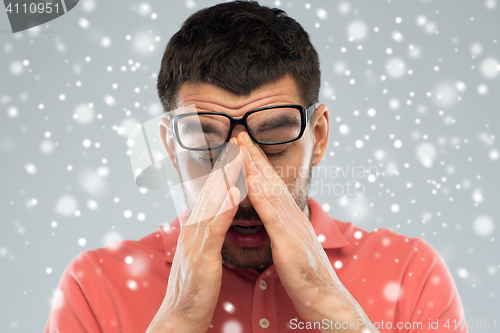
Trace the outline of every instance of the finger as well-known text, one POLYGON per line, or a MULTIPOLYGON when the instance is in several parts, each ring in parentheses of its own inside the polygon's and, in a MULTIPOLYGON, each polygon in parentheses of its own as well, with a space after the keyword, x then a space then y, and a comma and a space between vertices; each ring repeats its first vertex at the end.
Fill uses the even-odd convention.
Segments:
POLYGON ((223 165, 231 161, 231 155, 235 149, 234 144, 228 144, 219 157, 215 165, 214 169, 210 174, 206 182, 202 188, 196 204, 189 222, 189 224, 199 224, 197 223, 208 224, 210 217, 214 217, 227 194, 231 185, 231 179, 236 178, 232 174, 235 170, 228 170, 230 174, 230 180, 228 179, 226 170, 223 165))
POLYGON ((286 184, 276 171, 273 165, 269 161, 264 153, 259 146, 253 143, 253 142, 247 133, 242 133, 237 137, 244 143, 240 148, 243 152, 245 165, 247 171, 255 175, 259 173, 263 175, 268 182, 272 185, 273 189, 279 189, 279 193, 282 200, 288 211, 294 211, 299 215, 302 211, 297 205, 286 184))
MULTIPOLYGON (((199 210, 199 206, 204 204, 208 195, 211 193, 216 182, 216 179, 219 175, 218 170, 220 170, 220 164, 225 163, 228 157, 231 146, 227 145, 222 151, 214 165, 212 170, 208 176, 197 197, 196 203, 192 214, 193 218, 195 218, 199 210)), ((196 217, 195 221, 199 221, 196 217)))
MULTIPOLYGON (((296 204, 286 185, 276 172, 274 168, 271 164, 267 164, 259 168, 254 161, 254 156, 251 155, 247 146, 241 146, 242 154, 245 156, 244 159, 245 166, 248 174, 256 177, 266 197, 272 196, 270 202, 274 204, 276 194, 279 195, 280 202, 275 203, 285 207, 286 212, 296 211, 296 204)), ((276 206, 275 208, 280 208, 276 206)))
POLYGON ((199 218, 203 221, 212 219, 218 212, 225 197, 229 194, 233 206, 236 204, 229 190, 231 187, 235 186, 237 180, 241 169, 242 161, 241 157, 239 155, 239 146, 233 146, 230 150, 227 158, 226 159, 226 164, 216 171, 220 175, 214 179, 215 183, 212 192, 209 193, 205 202, 205 206, 199 218))
POLYGON ((237 211, 240 194, 239 190, 235 187, 231 187, 214 219, 209 223, 205 230, 202 246, 202 250, 210 256, 220 256, 220 254, 226 234, 232 222, 237 211))
MULTIPOLYGON (((289 192, 287 187, 283 181, 271 182, 265 176, 255 165, 245 146, 240 147, 245 156, 245 164, 250 171, 249 172, 258 182, 259 187, 263 194, 265 199, 281 214, 283 222, 287 227, 288 232, 295 230, 302 233, 302 227, 309 228, 310 222, 297 205, 294 199, 289 192)), ((262 214, 256 208, 257 214, 262 214)), ((270 166, 269 167, 274 171, 274 167, 270 166)), ((277 177, 281 180, 278 174, 277 177)), ((252 202, 252 197, 249 198, 252 202)))
POLYGON ((278 175, 273 166, 268 159, 266 154, 262 151, 261 147, 253 142, 248 133, 244 132, 239 135, 239 138, 243 141, 244 145, 248 150, 248 154, 244 154, 249 158, 253 160, 257 168, 266 178, 270 183, 284 183, 281 177, 278 175))
POLYGON ((270 238, 273 248, 280 248, 284 247, 288 238, 282 236, 289 236, 291 232, 290 224, 284 219, 288 219, 287 214, 283 215, 281 211, 266 197, 257 177, 254 175, 247 176, 248 190, 248 195, 252 204, 252 205, 261 219, 270 238))

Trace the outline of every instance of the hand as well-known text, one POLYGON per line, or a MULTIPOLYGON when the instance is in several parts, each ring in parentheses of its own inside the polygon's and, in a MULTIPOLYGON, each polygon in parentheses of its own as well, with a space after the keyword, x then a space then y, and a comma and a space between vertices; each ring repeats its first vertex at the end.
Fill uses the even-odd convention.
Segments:
POLYGON ((234 139, 226 147, 219 157, 215 166, 202 189, 196 205, 188 218, 181 222, 181 229, 173 262, 170 272, 166 294, 159 310, 148 328, 147 333, 166 332, 206 332, 209 328, 220 292, 222 276, 222 262, 221 251, 226 233, 232 222, 240 200, 240 192, 234 187, 243 166, 241 155, 234 139))
POLYGON ((363 320, 369 325, 358 328, 360 332, 364 329, 373 328, 372 332, 377 332, 360 306, 339 280, 311 225, 310 221, 297 205, 283 181, 258 145, 254 144, 246 132, 241 132, 238 136, 238 143, 241 148, 247 176, 248 192, 249 199, 261 219, 270 238, 273 260, 279 278, 299 315, 306 321, 320 321, 326 319, 341 322, 363 320))

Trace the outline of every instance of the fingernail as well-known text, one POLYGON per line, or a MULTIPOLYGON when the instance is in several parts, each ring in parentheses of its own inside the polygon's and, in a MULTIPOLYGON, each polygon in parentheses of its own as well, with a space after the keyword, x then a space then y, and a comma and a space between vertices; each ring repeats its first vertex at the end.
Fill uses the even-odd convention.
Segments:
POLYGON ((248 133, 247 132, 243 135, 245 143, 250 146, 253 145, 253 142, 248 133))

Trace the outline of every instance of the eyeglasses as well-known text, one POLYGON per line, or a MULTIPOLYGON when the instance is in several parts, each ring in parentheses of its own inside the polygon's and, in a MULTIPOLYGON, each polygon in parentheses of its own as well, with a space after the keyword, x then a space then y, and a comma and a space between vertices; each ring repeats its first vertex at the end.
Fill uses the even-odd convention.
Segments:
POLYGON ((289 143, 300 139, 304 132, 312 113, 315 109, 315 103, 306 109, 300 105, 278 105, 265 107, 247 112, 240 118, 234 118, 227 114, 214 112, 194 112, 175 115, 171 118, 172 130, 174 137, 181 147, 188 150, 203 151, 221 148, 230 140, 232 131, 236 125, 243 125, 252 140, 261 145, 275 145, 289 143))

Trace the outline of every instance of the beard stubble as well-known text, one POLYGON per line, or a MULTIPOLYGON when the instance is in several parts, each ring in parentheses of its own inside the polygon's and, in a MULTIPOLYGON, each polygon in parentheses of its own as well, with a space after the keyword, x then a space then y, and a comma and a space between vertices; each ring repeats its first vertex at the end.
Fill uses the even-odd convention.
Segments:
MULTIPOLYGON (((230 267, 235 267, 241 269, 254 269, 261 273, 266 269, 273 264, 271 245, 270 240, 264 244, 258 247, 248 247, 250 248, 239 247, 229 241, 226 236, 221 252, 223 262, 230 267)), ((290 192, 296 203, 303 212, 307 204, 312 174, 314 155, 312 150, 306 177, 298 177, 296 183, 291 186, 295 190, 290 192)), ((261 220, 258 214, 252 206, 246 207, 239 206, 235 215, 232 221, 250 221, 261 220)), ((196 199, 189 195, 189 191, 184 185, 182 178, 182 172, 179 172, 179 175, 184 196, 190 214, 196 203, 196 199)))

